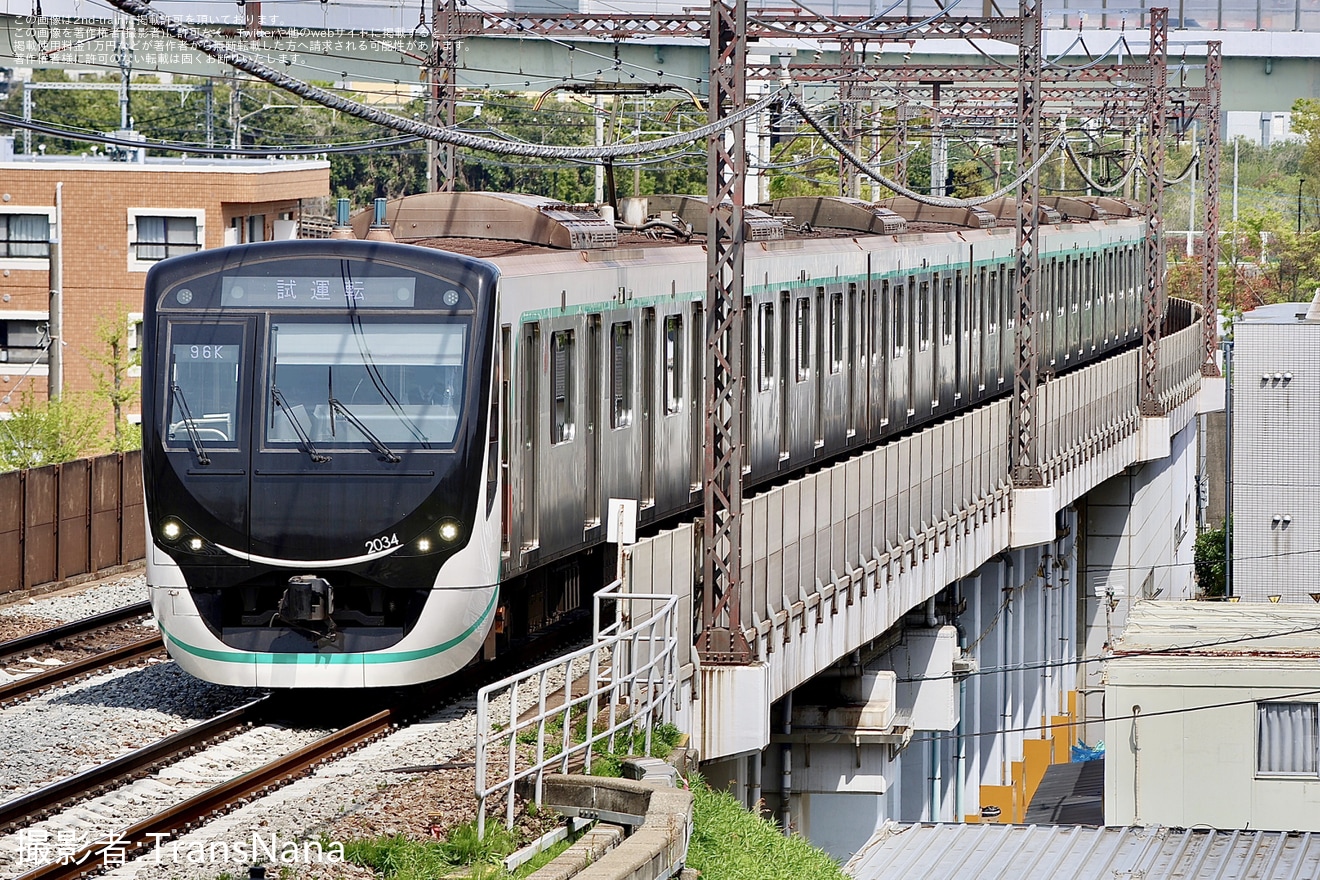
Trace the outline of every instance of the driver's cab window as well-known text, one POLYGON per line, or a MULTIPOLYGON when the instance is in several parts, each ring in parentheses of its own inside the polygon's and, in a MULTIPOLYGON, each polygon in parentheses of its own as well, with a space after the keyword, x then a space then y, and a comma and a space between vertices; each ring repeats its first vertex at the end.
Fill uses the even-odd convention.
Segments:
POLYGON ((309 443, 319 447, 364 448, 383 443, 389 448, 443 448, 454 444, 464 404, 467 328, 464 322, 422 323, 346 323, 308 321, 286 316, 272 323, 270 330, 270 391, 265 423, 265 443, 272 448, 291 448, 309 443))
POLYGON ((207 448, 236 448, 239 429, 239 391, 244 327, 237 324, 172 324, 169 336, 169 359, 164 386, 166 422, 164 428, 165 444, 170 447, 187 448, 196 438, 207 448))

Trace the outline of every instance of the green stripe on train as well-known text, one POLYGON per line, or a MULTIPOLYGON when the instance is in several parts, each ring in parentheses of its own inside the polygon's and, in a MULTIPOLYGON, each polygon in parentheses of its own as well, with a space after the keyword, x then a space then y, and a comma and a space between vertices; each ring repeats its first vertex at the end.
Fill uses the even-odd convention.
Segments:
POLYGON ((161 626, 161 632, 169 642, 188 653, 200 658, 217 662, 271 665, 337 665, 393 663, 414 661, 437 655, 453 648, 471 636, 494 611, 499 593, 498 589, 493 589, 490 601, 478 619, 461 634, 443 643, 426 648, 409 651, 374 653, 316 654, 306 653, 265 653, 201 648, 182 641, 161 626))

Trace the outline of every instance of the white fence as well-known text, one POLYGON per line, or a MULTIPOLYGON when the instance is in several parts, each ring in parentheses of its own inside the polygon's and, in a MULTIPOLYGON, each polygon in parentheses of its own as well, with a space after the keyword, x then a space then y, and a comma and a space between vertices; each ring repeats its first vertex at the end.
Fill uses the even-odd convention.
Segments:
POLYGON ((515 816, 515 792, 518 782, 534 780, 534 802, 541 803, 544 775, 550 772, 566 773, 576 758, 590 772, 594 747, 602 745, 612 753, 622 733, 630 745, 639 731, 649 755, 653 725, 673 720, 678 650, 678 600, 676 596, 622 593, 617 581, 593 596, 594 637, 593 644, 482 688, 477 697, 476 782, 479 833, 483 833, 487 801, 496 794, 505 800, 505 823, 512 828, 515 816), (607 603, 613 603, 614 621, 607 622, 607 603))

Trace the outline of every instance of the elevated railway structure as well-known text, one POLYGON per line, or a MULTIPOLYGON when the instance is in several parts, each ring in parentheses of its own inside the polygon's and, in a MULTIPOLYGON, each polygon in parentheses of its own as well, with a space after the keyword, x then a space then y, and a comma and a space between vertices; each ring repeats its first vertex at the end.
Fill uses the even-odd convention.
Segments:
MULTIPOLYGON (((699 313, 705 356, 700 522, 655 534, 624 552, 627 590, 676 595, 691 606, 679 710, 713 776, 739 783, 749 802, 775 799, 783 821, 842 854, 883 819, 1021 818, 1038 777, 1103 710, 1090 694, 1091 661, 1133 597, 1189 594, 1196 413, 1215 408, 1224 388, 1214 363, 1215 252, 1208 248, 1202 303, 1170 301, 1164 291, 1163 199, 1168 122, 1199 115, 1210 140, 1218 136, 1223 46, 1208 45, 1202 85, 1170 84, 1169 10, 1145 12, 1140 61, 1103 69, 1092 59, 1069 70, 1045 54, 1043 3, 1020 0, 1016 16, 879 18, 760 10, 713 1, 709 15, 490 14, 463 10, 447 0, 433 8, 434 41, 426 56, 432 105, 433 189, 454 189, 454 151, 441 130, 456 117, 463 44, 480 39, 604 40, 622 46, 640 40, 702 43, 708 64, 696 77, 709 107, 708 178, 705 290, 699 313), (800 78, 842 85, 836 126, 820 124, 799 99, 793 106, 861 173, 928 207, 973 207, 942 196, 940 180, 924 195, 890 182, 857 152, 856 110, 879 101, 922 99, 935 137, 945 124, 972 126, 988 98, 1014 121, 1016 179, 998 196, 1014 229, 994 271, 1004 284, 1002 396, 986 395, 868 443, 850 434, 837 453, 744 497, 744 478, 756 440, 745 420, 750 390, 747 300, 769 293, 770 277, 749 289, 749 266, 788 267, 793 256, 762 243, 755 262, 747 260, 756 224, 748 194, 748 135, 741 120, 752 74, 794 80, 793 43, 837 45, 839 68, 797 64, 800 78), (1063 365, 1073 326, 1121 287, 1083 257, 1059 257, 1073 231, 1050 214, 1039 171, 1054 144, 1045 127, 1046 113, 1101 120, 1102 134, 1140 140, 1139 236, 1130 344, 1063 365), (1011 46, 1010 63, 868 66, 862 44, 956 43, 979 38, 1011 46), (750 39, 787 41, 777 67, 752 58, 750 39), (1109 280, 1099 300, 1088 277, 1109 280)), ((893 239, 898 262, 854 285, 869 294, 886 273, 906 274, 916 309, 945 313, 945 345, 974 338, 941 303, 954 269, 936 270, 901 234, 893 239)), ((825 295, 854 311, 841 258, 832 275, 814 252, 803 254, 799 282, 781 281, 790 301, 819 278, 814 327, 826 328, 825 295)), ((891 132, 900 155, 913 126, 911 115, 897 112, 891 132)), ((1205 211, 1217 218, 1217 181, 1211 174, 1205 211)), ((818 359, 828 339, 798 330, 818 359)), ((974 236, 954 232, 946 246, 957 255, 974 236)), ((908 417, 924 408, 910 383, 905 400, 908 417)), ((813 406, 821 413, 827 404, 821 381, 813 406)), ((863 332, 837 347, 855 352, 863 332)), ((1093 216, 1094 235, 1110 234, 1093 216)), ((855 376, 860 362, 840 357, 855 376)))

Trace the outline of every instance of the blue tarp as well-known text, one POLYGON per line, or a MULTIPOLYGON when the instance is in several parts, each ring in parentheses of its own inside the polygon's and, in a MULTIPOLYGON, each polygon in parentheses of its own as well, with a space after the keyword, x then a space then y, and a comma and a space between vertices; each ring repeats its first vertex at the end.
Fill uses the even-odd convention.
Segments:
POLYGON ((1083 741, 1079 740, 1071 749, 1071 762, 1087 762, 1101 759, 1104 757, 1105 745, 1103 741, 1098 742, 1094 747, 1088 747, 1083 741))

